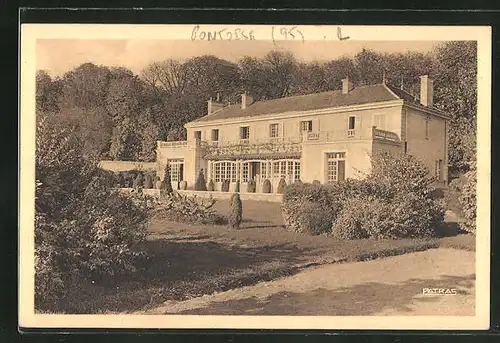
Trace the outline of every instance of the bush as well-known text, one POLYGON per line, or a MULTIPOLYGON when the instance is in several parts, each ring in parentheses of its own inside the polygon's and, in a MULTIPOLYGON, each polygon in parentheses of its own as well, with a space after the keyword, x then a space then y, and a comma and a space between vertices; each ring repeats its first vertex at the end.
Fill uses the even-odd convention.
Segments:
POLYGON ((216 201, 211 198, 207 200, 200 199, 195 196, 191 197, 177 193, 172 193, 165 197, 158 206, 155 212, 156 215, 160 218, 176 222, 192 224, 215 224, 220 225, 225 223, 226 221, 221 215, 212 208, 216 201))
POLYGON ((256 191, 256 182, 252 179, 250 180, 249 181, 247 187, 247 192, 251 193, 255 193, 256 191))
POLYGON ((168 195, 173 193, 173 190, 171 182, 170 167, 171 166, 167 165, 165 167, 164 174, 164 178, 160 188, 161 192, 159 192, 163 195, 168 195))
POLYGON ((278 184, 277 189, 277 193, 279 194, 283 194, 286 187, 287 186, 286 181, 284 178, 281 178, 278 184))
POLYGON ((146 173, 145 176, 144 184, 144 188, 148 189, 152 189, 153 187, 153 177, 150 173, 146 173))
POLYGON ((107 178, 98 167, 97 161, 88 159, 83 155, 82 144, 71 132, 52 129, 43 119, 38 123, 36 139, 36 177, 37 181, 35 206, 36 210, 35 233, 35 300, 36 308, 42 310, 57 311, 57 297, 73 286, 85 281, 109 279, 114 276, 126 274, 134 270, 136 261, 144 254, 134 249, 135 245, 145 239, 148 215, 145 203, 135 195, 125 195, 111 188, 107 178))
MULTIPOLYGON (((376 239, 391 238, 431 237, 436 235, 436 230, 441 226, 444 216, 444 209, 442 201, 435 196, 426 169, 415 159, 406 155, 394 155, 390 157, 385 154, 373 156, 374 164, 373 173, 363 180, 349 179, 325 185, 294 183, 286 187, 283 199, 282 209, 285 226, 288 230, 311 233, 306 227, 312 220, 307 213, 306 209, 317 212, 312 203, 323 209, 324 213, 328 213, 328 220, 332 222, 331 231, 335 237, 345 239, 354 239, 371 237, 376 239), (393 170, 389 167, 393 165, 393 170)), ((329 231, 322 229, 318 225, 318 230, 322 232, 329 231)), ((327 219, 318 218, 320 223, 327 219)))
POLYGON ((328 187, 315 184, 302 183, 298 184, 294 183, 286 187, 283 197, 282 212, 285 226, 287 230, 298 232, 304 232, 301 217, 305 213, 302 209, 306 203, 314 203, 323 208, 323 212, 328 214, 331 221, 333 221, 338 210, 338 201, 332 195, 332 193, 328 187))
POLYGON ((321 182, 318 180, 313 180, 312 183, 314 185, 321 185, 321 182))
POLYGON ((309 201, 305 201, 298 209, 298 228, 297 232, 306 233, 311 235, 315 235, 326 234, 330 232, 332 227, 332 221, 328 211, 323 208, 317 203, 309 201))
POLYGON ((215 186, 213 180, 211 179, 208 184, 207 190, 209 191, 213 191, 215 190, 215 186))
POLYGON ((431 200, 424 201, 420 198, 411 193, 402 197, 393 199, 389 201, 374 197, 356 197, 348 199, 332 225, 332 235, 337 238, 342 239, 356 239, 363 238, 386 239, 413 238, 426 238, 436 236, 436 232, 443 215, 442 207, 431 200))
POLYGON ((231 198, 231 202, 229 216, 228 220, 230 227, 234 229, 239 229, 242 218, 242 203, 240 198, 239 193, 234 193, 231 198))
POLYGON ((434 179, 429 175, 429 171, 425 165, 421 163, 418 159, 411 155, 400 153, 393 154, 386 152, 375 153, 371 158, 372 170, 366 181, 377 184, 378 196, 390 199, 399 194, 414 193, 424 197, 433 193, 434 189, 431 185, 434 179))
POLYGON ((207 191, 207 187, 204 175, 204 173, 203 169, 201 169, 198 174, 198 176, 195 185, 195 190, 198 191, 207 191))
POLYGON ((262 186, 262 192, 265 193, 271 193, 271 183, 269 179, 265 179, 262 186))
POLYGON ((221 191, 224 192, 229 192, 230 185, 230 181, 227 179, 223 181, 221 187, 221 191))
POLYGON ((462 188, 460 193, 459 200, 461 207, 462 213, 464 220, 460 224, 460 228, 465 231, 471 233, 476 234, 476 190, 477 180, 476 169, 473 169, 465 174, 465 182, 462 188))

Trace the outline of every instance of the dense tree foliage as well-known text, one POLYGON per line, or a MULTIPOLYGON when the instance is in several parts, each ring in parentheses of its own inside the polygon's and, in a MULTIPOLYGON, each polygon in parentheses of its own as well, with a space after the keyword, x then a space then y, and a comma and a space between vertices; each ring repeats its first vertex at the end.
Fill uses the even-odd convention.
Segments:
POLYGON ((417 97, 419 92, 419 75, 429 74, 435 81, 435 105, 452 116, 453 120, 449 128, 450 146, 450 166, 452 172, 464 172, 475 155, 476 105, 477 101, 476 84, 477 62, 475 42, 458 41, 439 44, 432 52, 381 53, 365 48, 352 57, 342 57, 328 61, 307 63, 297 60, 290 52, 272 51, 261 58, 244 57, 235 63, 210 55, 194 57, 184 61, 168 59, 151 63, 142 70, 139 76, 125 68, 112 68, 85 63, 59 77, 52 78, 45 71, 38 71, 36 95, 38 113, 50 113, 58 125, 74 128, 86 141, 86 151, 105 158, 150 161, 155 159, 156 140, 181 140, 186 138, 183 124, 206 114, 206 102, 209 98, 218 99, 226 103, 237 103, 240 99, 240 94, 245 91, 253 96, 256 101, 340 89, 342 78, 349 77, 357 86, 380 83, 385 76, 386 81, 407 91, 417 97))

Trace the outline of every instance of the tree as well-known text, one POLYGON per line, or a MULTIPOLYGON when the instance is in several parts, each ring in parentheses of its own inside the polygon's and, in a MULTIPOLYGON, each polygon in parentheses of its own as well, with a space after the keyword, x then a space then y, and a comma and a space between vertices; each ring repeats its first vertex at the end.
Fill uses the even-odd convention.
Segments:
POLYGON ((110 151, 110 156, 115 160, 136 160, 140 146, 138 135, 136 128, 133 121, 129 118, 125 117, 122 122, 118 123, 114 128, 112 133, 110 151))
POLYGON ((267 81, 269 85, 268 93, 270 98, 272 99, 285 97, 290 95, 292 86, 293 86, 294 76, 297 70, 297 62, 293 54, 289 52, 274 51, 269 52, 264 58, 265 68, 268 76, 267 81))
POLYGON ((100 107, 104 107, 111 74, 109 68, 101 66, 97 66, 91 63, 84 63, 78 67, 64 74, 62 78, 62 86, 61 107, 77 107, 85 109, 100 107))
POLYGON ((210 98, 217 98, 218 94, 221 101, 234 103, 239 100, 241 92, 241 86, 239 70, 237 65, 233 63, 216 57, 211 55, 203 55, 205 56, 194 57, 186 61, 184 65, 186 69, 187 77, 186 88, 184 93, 192 96, 201 97, 204 103, 210 98))
POLYGON ((231 198, 230 212, 229 215, 228 221, 230 226, 234 229, 238 229, 240 226, 242 219, 242 203, 240 198, 239 193, 234 193, 231 198))
POLYGON ((147 214, 144 208, 130 198, 111 189, 107 178, 97 166, 97 161, 86 158, 82 153, 83 144, 80 137, 68 130, 51 126, 44 116, 37 118, 36 151, 35 169, 36 173, 35 226, 35 302, 37 309, 56 311, 60 309, 54 307, 61 303, 58 299, 66 294, 68 290, 84 281, 97 280, 127 273, 134 270, 136 258, 143 254, 131 248, 146 238, 147 214))
POLYGON ((265 65, 263 61, 259 59, 251 57, 245 56, 238 63, 241 80, 243 89, 254 97, 255 100, 264 100, 270 98, 269 86, 267 82, 268 77, 269 77, 266 71, 265 65))
POLYGON ((325 91, 330 90, 330 86, 327 82, 325 72, 325 63, 312 62, 314 63, 298 63, 297 68, 295 75, 292 91, 293 95, 302 95, 316 93, 325 91))
POLYGON ((383 78, 384 70, 383 66, 382 55, 372 50, 367 49, 363 48, 361 52, 357 53, 354 58, 356 66, 358 70, 358 75, 361 77, 360 82, 368 85, 381 83, 383 78))
MULTIPOLYGON (((142 79, 153 89, 160 89, 166 93, 164 94, 170 95, 174 93, 183 93, 185 87, 188 79, 186 66, 182 62, 172 59, 168 59, 160 62, 154 62, 150 64, 142 70, 141 75, 142 79)), ((159 91, 158 94, 162 94, 159 91)))
POLYGON ((110 80, 105 100, 105 108, 115 123, 117 124, 124 120, 125 117, 129 117, 133 120, 137 120, 140 112, 142 100, 141 98, 143 86, 137 76, 125 74, 125 76, 114 78, 110 80))
POLYGON ((477 112, 477 43, 472 41, 455 41, 439 44, 436 49, 436 61, 433 67, 435 71, 435 106, 452 116, 452 121, 449 128, 449 154, 450 172, 461 172, 469 170, 469 163, 475 159, 477 112))
POLYGON ((58 112, 59 108, 58 104, 59 98, 61 94, 61 82, 57 78, 53 80, 47 72, 43 70, 38 70, 36 74, 36 106, 37 112, 58 112))

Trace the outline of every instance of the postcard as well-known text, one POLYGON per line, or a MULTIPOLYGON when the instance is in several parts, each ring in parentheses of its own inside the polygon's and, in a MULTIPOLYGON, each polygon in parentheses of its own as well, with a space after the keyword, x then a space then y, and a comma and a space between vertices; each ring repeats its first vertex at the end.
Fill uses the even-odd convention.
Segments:
POLYGON ((491 27, 481 26, 209 25, 21 24, 20 106, 19 327, 27 328, 322 329, 487 329, 489 324, 491 49, 491 27))

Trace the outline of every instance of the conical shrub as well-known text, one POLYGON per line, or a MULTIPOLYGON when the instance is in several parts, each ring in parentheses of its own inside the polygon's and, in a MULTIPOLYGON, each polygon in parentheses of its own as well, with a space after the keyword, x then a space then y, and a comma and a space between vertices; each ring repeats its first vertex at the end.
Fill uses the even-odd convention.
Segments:
POLYGON ((207 187, 204 175, 204 173, 203 169, 201 169, 198 174, 198 176, 195 185, 195 190, 198 191, 207 191, 207 187))
POLYGON ((235 229, 239 229, 242 219, 242 204, 239 193, 234 193, 231 198, 230 212, 229 215, 228 222, 231 228, 235 229))
POLYGON ((171 185, 170 167, 168 164, 165 168, 164 174, 164 178, 162 184, 161 190, 161 194, 165 195, 172 194, 173 192, 172 183, 171 185))
POLYGON ((209 191, 213 191, 215 190, 215 186, 213 180, 211 179, 208 184, 207 190, 209 191))
POLYGON ((285 188, 287 184, 286 185, 286 180, 283 178, 281 178, 277 187, 277 193, 279 194, 283 194, 285 188))
POLYGON ((271 193, 271 183, 269 179, 265 179, 263 183, 262 190, 263 193, 271 193))

